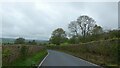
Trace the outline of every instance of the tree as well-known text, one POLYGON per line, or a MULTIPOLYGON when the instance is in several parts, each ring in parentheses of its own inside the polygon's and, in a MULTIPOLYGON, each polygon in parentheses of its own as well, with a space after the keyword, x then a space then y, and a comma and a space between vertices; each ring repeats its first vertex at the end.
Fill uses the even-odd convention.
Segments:
POLYGON ((120 30, 110 30, 108 33, 109 38, 120 38, 120 30))
POLYGON ((52 35, 50 39, 50 42, 57 45, 61 45, 59 44, 65 42, 67 38, 66 35, 65 31, 61 28, 59 28, 55 30, 52 32, 52 35))
POLYGON ((94 19, 89 17, 90 16, 82 15, 84 16, 80 16, 77 20, 77 22, 81 30, 81 31, 82 36, 86 37, 84 36, 91 34, 91 32, 93 28, 94 27, 96 22, 95 21, 94 19))
POLYGON ((103 33, 103 28, 100 26, 96 25, 93 27, 92 34, 95 35, 103 33))
POLYGON ((75 36, 73 36, 69 39, 69 43, 74 44, 78 44, 79 42, 79 38, 74 35, 75 36))
POLYGON ((32 40, 31 44, 34 45, 36 45, 37 44, 35 40, 32 40))
POLYGON ((72 34, 73 35, 78 36, 78 23, 77 25, 76 21, 74 21, 70 22, 70 24, 68 26, 68 28, 72 34))
POLYGON ((25 43, 25 39, 23 38, 17 38, 14 43, 17 44, 24 44, 25 43))
POLYGON ((31 45, 36 45, 38 43, 34 40, 30 41, 27 43, 31 45))

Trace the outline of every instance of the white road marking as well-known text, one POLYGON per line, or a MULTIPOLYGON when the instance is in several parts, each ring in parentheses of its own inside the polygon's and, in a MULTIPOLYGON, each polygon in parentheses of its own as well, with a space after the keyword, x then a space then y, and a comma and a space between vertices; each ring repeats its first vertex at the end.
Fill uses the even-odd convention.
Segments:
POLYGON ((40 67, 45 60, 49 54, 49 51, 48 54, 46 56, 41 62, 38 66, 38 68, 40 67))

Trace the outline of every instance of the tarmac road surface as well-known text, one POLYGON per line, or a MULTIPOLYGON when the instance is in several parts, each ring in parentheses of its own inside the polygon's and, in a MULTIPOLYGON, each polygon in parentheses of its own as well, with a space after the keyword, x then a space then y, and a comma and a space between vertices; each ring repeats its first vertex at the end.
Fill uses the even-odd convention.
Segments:
POLYGON ((97 65, 86 61, 81 59, 68 54, 61 52, 52 50, 48 50, 49 55, 47 57, 44 61, 41 66, 96 66, 99 67, 97 65))

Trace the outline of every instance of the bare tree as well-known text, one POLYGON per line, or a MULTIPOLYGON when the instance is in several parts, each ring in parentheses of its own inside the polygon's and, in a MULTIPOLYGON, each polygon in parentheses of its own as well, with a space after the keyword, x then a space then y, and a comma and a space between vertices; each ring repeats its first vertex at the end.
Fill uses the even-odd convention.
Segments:
POLYGON ((83 35, 84 37, 89 34, 91 34, 91 30, 92 32, 94 25, 95 27, 95 23, 96 23, 94 19, 89 17, 90 16, 82 15, 84 16, 80 16, 77 20, 77 22, 81 30, 82 37, 83 35))
POLYGON ((77 25, 76 21, 74 21, 70 22, 70 24, 68 26, 69 31, 70 30, 73 35, 78 36, 78 23, 77 25))

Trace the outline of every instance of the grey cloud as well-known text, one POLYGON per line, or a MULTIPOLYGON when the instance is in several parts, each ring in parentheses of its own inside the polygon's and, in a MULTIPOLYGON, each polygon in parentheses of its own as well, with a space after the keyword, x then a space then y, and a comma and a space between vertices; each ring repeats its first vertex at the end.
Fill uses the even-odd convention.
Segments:
POLYGON ((29 2, 21 3, 17 2, 19 3, 3 3, 1 9, 3 11, 2 20, 2 29, 3 27, 2 36, 5 37, 13 37, 13 38, 21 36, 19 37, 21 37, 37 39, 49 39, 50 36, 53 30, 60 27, 67 31, 68 31, 67 26, 70 21, 76 20, 79 16, 84 14, 89 15, 89 16, 94 18, 99 25, 103 26, 104 29, 112 29, 117 28, 118 24, 118 17, 117 19, 118 14, 117 3, 113 2, 104 2, 100 3, 96 2, 91 3, 87 2, 53 2, 41 3, 37 3, 29 2))

